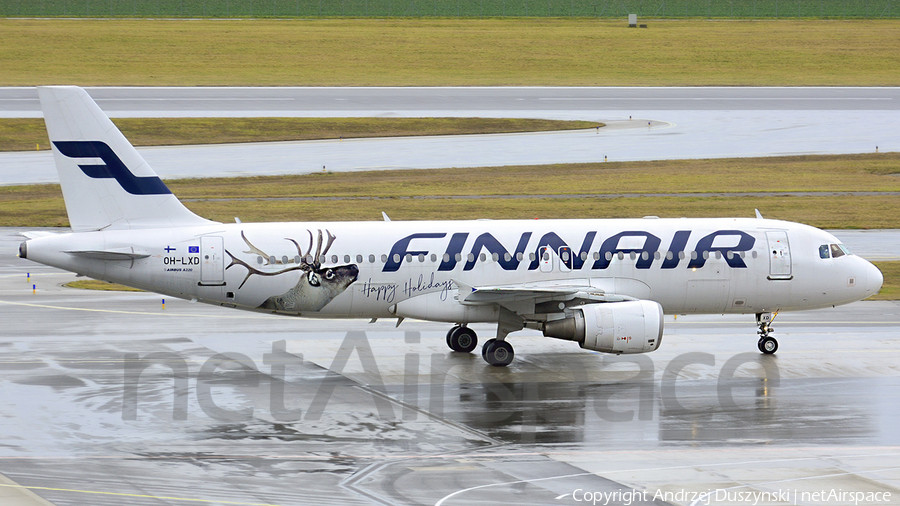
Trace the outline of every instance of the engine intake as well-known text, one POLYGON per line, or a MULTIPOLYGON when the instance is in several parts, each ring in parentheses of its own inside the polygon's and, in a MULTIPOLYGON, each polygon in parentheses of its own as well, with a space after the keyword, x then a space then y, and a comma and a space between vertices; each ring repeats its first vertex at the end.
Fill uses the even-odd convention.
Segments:
POLYGON ((662 306, 655 301, 640 300, 623 302, 591 304, 573 307, 571 316, 563 319, 546 322, 543 328, 543 335, 550 337, 578 342, 582 348, 614 354, 643 353, 657 350, 661 343, 664 325, 662 306))

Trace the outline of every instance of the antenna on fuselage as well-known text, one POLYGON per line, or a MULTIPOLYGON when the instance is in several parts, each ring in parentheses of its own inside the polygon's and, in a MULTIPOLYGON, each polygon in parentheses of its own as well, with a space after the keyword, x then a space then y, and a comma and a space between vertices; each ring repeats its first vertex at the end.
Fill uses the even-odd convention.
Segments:
POLYGON ((759 219, 764 219, 763 217, 758 209, 755 209, 756 218, 759 219))

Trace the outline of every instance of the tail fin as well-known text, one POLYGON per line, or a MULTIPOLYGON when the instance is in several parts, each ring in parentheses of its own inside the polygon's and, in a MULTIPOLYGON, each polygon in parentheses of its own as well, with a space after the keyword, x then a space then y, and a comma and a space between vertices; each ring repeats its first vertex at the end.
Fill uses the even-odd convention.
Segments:
POLYGON ((71 227, 75 231, 91 231, 105 229, 162 228, 209 224, 213 223, 196 215, 183 206, 135 149, 83 89, 69 86, 38 87, 41 103, 71 227))

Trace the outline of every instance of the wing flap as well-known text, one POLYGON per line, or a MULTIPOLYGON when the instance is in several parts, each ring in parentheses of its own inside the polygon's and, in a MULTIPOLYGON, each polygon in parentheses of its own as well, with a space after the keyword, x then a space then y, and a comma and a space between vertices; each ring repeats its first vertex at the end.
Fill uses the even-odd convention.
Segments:
POLYGON ((588 286, 567 286, 563 285, 534 287, 514 286, 489 286, 475 287, 453 280, 459 287, 459 302, 466 305, 484 305, 497 304, 502 305, 525 301, 530 301, 536 304, 554 301, 566 302, 578 299, 587 303, 594 302, 619 302, 627 300, 634 300, 632 297, 607 293, 600 289, 588 286))

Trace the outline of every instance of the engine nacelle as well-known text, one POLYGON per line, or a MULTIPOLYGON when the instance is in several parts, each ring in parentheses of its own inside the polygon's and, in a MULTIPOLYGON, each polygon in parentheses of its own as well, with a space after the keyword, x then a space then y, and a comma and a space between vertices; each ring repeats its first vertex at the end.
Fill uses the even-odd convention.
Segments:
POLYGON ((661 305, 654 301, 639 300, 622 302, 589 304, 572 308, 572 316, 563 319, 551 321, 544 324, 543 332, 545 336, 578 342, 582 348, 614 354, 642 353, 656 350, 660 346, 664 327, 663 310, 661 305))

